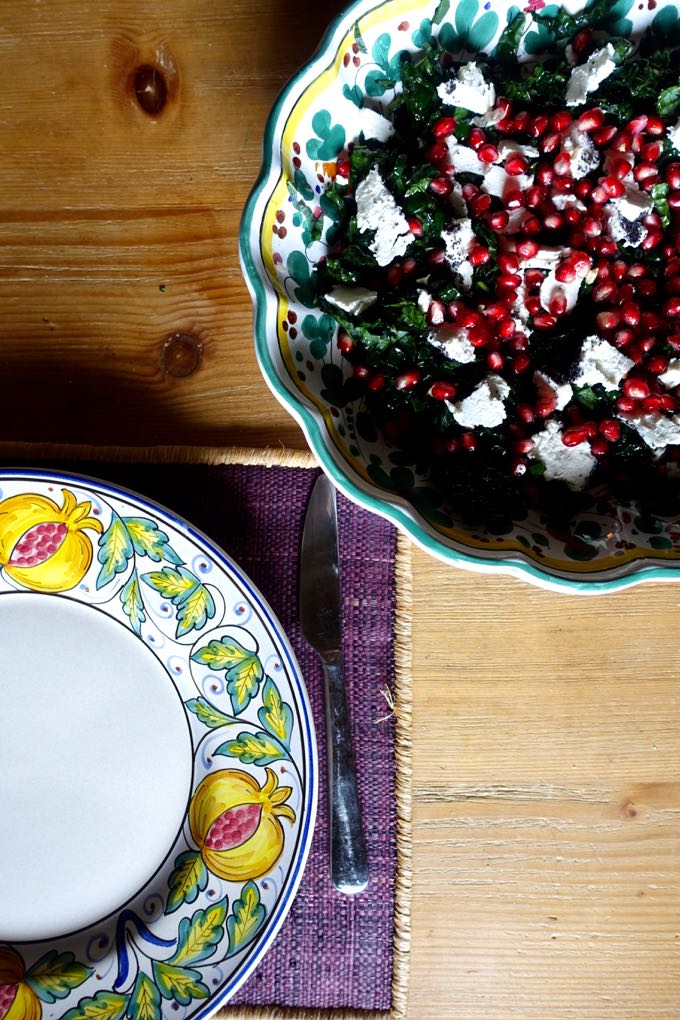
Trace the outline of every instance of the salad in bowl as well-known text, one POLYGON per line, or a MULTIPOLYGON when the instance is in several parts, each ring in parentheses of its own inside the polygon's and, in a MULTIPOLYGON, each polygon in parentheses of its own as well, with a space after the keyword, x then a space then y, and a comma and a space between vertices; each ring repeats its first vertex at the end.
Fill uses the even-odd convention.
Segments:
POLYGON ((243 218, 242 260, 256 302, 256 346, 265 377, 299 421, 327 471, 347 494, 393 519, 427 549, 464 566, 510 571, 552 586, 592 592, 650 578, 672 578, 680 560, 680 32, 676 5, 593 2, 582 8, 530 3, 526 9, 499 3, 391 3, 357 3, 331 30, 317 57, 287 89, 271 116, 265 144, 265 167, 243 218))

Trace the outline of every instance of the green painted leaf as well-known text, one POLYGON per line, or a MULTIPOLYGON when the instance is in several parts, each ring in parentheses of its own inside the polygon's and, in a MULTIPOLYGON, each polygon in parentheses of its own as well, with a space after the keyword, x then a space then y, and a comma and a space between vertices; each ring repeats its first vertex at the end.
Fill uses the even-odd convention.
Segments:
POLYGON ((128 1020, 159 1020, 161 1012, 160 1006, 161 997, 158 989, 148 976, 139 970, 129 1001, 127 1013, 128 1020))
POLYGON ((227 920, 227 927, 230 942, 229 955, 233 955, 247 946, 255 937, 261 929, 266 917, 266 911, 260 900, 259 890, 255 883, 251 881, 242 886, 240 897, 234 902, 233 911, 227 920))
POLYGON ((311 315, 305 316, 301 323, 302 334, 310 341, 310 354, 317 359, 322 359, 326 353, 335 329, 334 320, 326 314, 322 314, 319 318, 311 315))
POLYGON ((347 84, 343 85, 342 93, 344 98, 351 102, 360 109, 363 107, 364 97, 362 90, 357 84, 351 87, 347 84))
POLYGON ((316 272, 310 272, 309 262, 304 252, 294 251, 288 257, 286 265, 288 273, 296 284, 294 292, 295 298, 306 307, 313 309, 316 305, 316 272))
POLYGON ((171 964, 184 966, 196 964, 213 956, 218 945, 224 937, 224 922, 228 907, 228 901, 226 897, 219 901, 195 912, 190 919, 186 917, 181 920, 178 931, 178 944, 175 952, 168 962, 171 964))
POLYGON ((170 599, 177 605, 200 583, 193 573, 180 565, 177 569, 166 567, 159 571, 143 574, 142 580, 164 597, 170 599))
POLYGON ((368 53, 366 45, 360 30, 359 23, 360 22, 356 21, 353 27, 354 34, 356 43, 359 50, 364 53, 368 53))
POLYGON ((238 734, 237 738, 228 741, 218 747, 213 753, 227 757, 236 758, 245 764, 254 764, 258 766, 264 766, 278 760, 287 759, 289 755, 277 740, 264 732, 258 732, 254 734, 245 731, 238 734))
POLYGON ((305 200, 310 201, 314 198, 314 190, 308 182, 301 168, 296 168, 293 178, 293 183, 296 190, 305 200))
POLYGON ((175 867, 170 877, 169 882, 170 891, 166 906, 165 913, 170 914, 183 904, 194 902, 200 892, 206 888, 208 880, 207 870, 199 853, 190 851, 180 854, 175 861, 175 867))
POLYGON ((233 718, 219 711, 204 698, 200 697, 196 699, 191 699, 185 703, 186 707, 205 725, 211 728, 218 728, 228 725, 233 725, 235 721, 233 718))
POLYGON ((376 40, 372 49, 372 59, 380 66, 388 77, 391 70, 389 58, 389 52, 391 44, 391 38, 389 33, 385 32, 380 35, 376 40))
POLYGON ((227 682, 227 689, 231 697, 233 711, 237 716, 246 708, 252 698, 257 692, 264 674, 261 662, 257 654, 248 650, 235 639, 225 636, 220 640, 213 640, 192 654, 193 661, 206 665, 212 670, 225 671, 227 682))
POLYGON ((475 19, 477 14, 479 5, 477 0, 460 0, 456 8, 455 19, 455 25, 458 35, 463 38, 467 38, 468 31, 475 19))
POLYGON ((143 518, 123 518, 124 522, 133 545, 135 553, 140 556, 146 556, 155 562, 159 562, 164 559, 170 563, 178 564, 183 562, 169 544, 169 537, 157 527, 154 521, 143 518))
POLYGON ((98 561, 102 565, 96 583, 96 588, 100 589, 109 583, 118 574, 125 570, 134 551, 133 545, 125 525, 119 516, 113 512, 110 525, 99 539, 98 561))
POLYGON ((209 988, 202 982, 200 971, 181 967, 158 961, 153 961, 153 972, 154 978, 163 998, 176 1001, 179 1005, 188 1006, 193 999, 203 999, 209 997, 209 988))
POLYGON ((668 537, 662 536, 653 536, 649 539, 649 543, 652 548, 659 550, 671 550, 673 547, 673 543, 668 537))
POLYGON ((204 585, 199 583, 179 604, 177 619, 178 624, 176 633, 176 637, 181 637, 193 630, 200 630, 206 623, 208 619, 212 619, 215 615, 216 610, 214 601, 209 591, 204 585))
POLYGON ((480 51, 486 49, 496 33, 499 22, 498 15, 492 11, 488 11, 473 24, 469 31, 468 36, 469 44, 472 49, 480 51))
POLYGON ((128 581, 120 593, 120 600, 124 611, 130 620, 131 625, 135 633, 139 635, 141 632, 141 626, 145 622, 146 618, 139 580, 137 572, 133 571, 128 581))
POLYGON ((288 748, 293 724, 293 714, 290 706, 283 701, 279 691, 271 677, 267 677, 262 694, 263 705, 258 712, 258 717, 263 727, 288 748))
POLYGON ((331 121, 331 113, 326 109, 317 111, 312 120, 312 128, 316 136, 308 140, 306 147, 307 154, 310 159, 321 161, 329 161, 334 159, 345 145, 345 128, 339 124, 333 125, 331 121))
POLYGON ((201 629, 209 619, 215 616, 215 603, 209 591, 190 570, 181 565, 176 568, 166 567, 161 570, 142 575, 142 580, 165 598, 169 598, 177 609, 177 625, 176 636, 181 637, 193 630, 201 629))
POLYGON ((95 996, 81 999, 78 1005, 64 1014, 61 1020, 119 1020, 126 1015, 128 1003, 128 996, 110 992, 100 991, 95 996))
POLYGON ((437 25, 441 24, 444 18, 447 14, 450 8, 450 0, 440 0, 431 21, 437 25))
POLYGON ((367 74, 364 84, 366 94, 372 98, 377 98, 383 96, 386 91, 394 86, 394 80, 382 71, 373 70, 367 74))
POLYGON ((200 648, 191 655, 192 660, 206 666, 215 671, 227 671, 237 666, 252 657, 254 653, 247 649, 236 639, 225 635, 219 640, 213 639, 206 645, 200 648))
POLYGON ((59 954, 56 950, 51 950, 30 967, 25 976, 25 981, 40 999, 45 1003, 52 1004, 58 999, 66 998, 72 990, 85 982, 92 972, 90 968, 76 962, 73 953, 67 952, 59 954))

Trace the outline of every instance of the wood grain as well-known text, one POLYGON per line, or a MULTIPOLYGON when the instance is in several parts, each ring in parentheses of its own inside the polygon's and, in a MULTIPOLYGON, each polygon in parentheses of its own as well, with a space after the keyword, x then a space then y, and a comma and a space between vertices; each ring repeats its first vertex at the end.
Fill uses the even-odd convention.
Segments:
MULTIPOLYGON (((251 338, 251 308, 238 266, 237 235, 241 209, 258 170, 264 121, 279 88, 312 50, 341 3, 232 2, 215 5, 211 0, 105 0, 93 5, 74 0, 4 0, 0 10, 0 369, 3 389, 2 439, 136 444, 173 443, 305 446, 301 432, 268 392, 257 370, 251 338), (192 334, 203 347, 200 368, 185 378, 170 377, 161 367, 163 344, 177 331, 192 334), (134 71, 147 61, 165 69, 169 100, 160 116, 149 118, 134 96, 134 71)), ((604 1020, 677 1018, 680 989, 680 653, 675 635, 679 599, 673 586, 645 586, 612 597, 580 598, 541 592, 517 581, 458 572, 416 552, 414 559, 414 905, 410 1016, 420 1020, 460 1017, 466 1020, 604 1020)))

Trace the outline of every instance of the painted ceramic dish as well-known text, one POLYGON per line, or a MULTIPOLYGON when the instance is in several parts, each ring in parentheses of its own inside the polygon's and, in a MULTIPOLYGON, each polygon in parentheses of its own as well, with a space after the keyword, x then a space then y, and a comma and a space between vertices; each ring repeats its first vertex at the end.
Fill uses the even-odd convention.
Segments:
MULTIPOLYGON (((640 513, 634 502, 621 503, 595 491, 589 505, 567 525, 558 526, 539 510, 531 510, 500 531, 466 524, 412 461, 383 441, 361 399, 349 395, 346 383, 352 368, 339 352, 334 318, 316 308, 316 272, 334 228, 334 207, 325 194, 347 145, 360 137, 367 111, 384 112, 400 88, 402 53, 418 54, 435 35, 444 49, 460 54, 493 53, 502 31, 520 11, 555 14, 559 6, 535 0, 521 7, 497 0, 460 0, 452 3, 359 0, 333 24, 314 59, 290 82, 271 114, 265 137, 263 170, 246 208, 241 233, 241 259, 256 308, 256 348, 262 371, 272 390, 300 424, 325 470, 349 497, 392 520, 425 549, 453 563, 474 569, 512 573, 542 585, 568 591, 591 592, 614 589, 644 580, 674 580, 680 561, 680 521, 640 513)), ((628 37, 650 26, 664 37, 675 37, 679 15, 676 3, 641 4, 620 0, 609 5, 605 28, 612 35, 628 37)), ((551 46, 550 31, 535 19, 522 38, 522 52, 531 58, 551 46)), ((573 3, 563 5, 572 11, 591 5, 573 3)))
POLYGON ((0 471, 0 643, 3 738, 0 747, 0 875, 0 1016, 5 1020, 112 1020, 202 1016, 227 1000, 258 963, 278 930, 297 889, 310 843, 316 804, 315 744, 309 705, 295 657, 271 610, 237 565, 185 522, 136 495, 97 481, 31 471, 0 471))

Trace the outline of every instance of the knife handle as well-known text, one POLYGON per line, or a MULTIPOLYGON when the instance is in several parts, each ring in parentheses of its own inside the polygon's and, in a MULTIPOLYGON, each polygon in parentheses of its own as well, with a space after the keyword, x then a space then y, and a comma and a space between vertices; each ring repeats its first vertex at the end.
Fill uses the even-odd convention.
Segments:
POLYGON ((369 877, 358 796, 350 730, 345 695, 342 655, 332 660, 324 660, 323 665, 325 681, 330 803, 330 841, 331 877, 333 884, 338 890, 347 894, 355 894, 366 888, 369 877))

